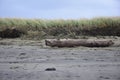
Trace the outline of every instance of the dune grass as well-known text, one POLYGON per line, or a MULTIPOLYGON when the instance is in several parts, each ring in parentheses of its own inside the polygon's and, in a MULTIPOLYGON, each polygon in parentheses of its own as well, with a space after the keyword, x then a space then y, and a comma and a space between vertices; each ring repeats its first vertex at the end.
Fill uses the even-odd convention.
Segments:
POLYGON ((28 34, 21 36, 24 38, 29 38, 34 39, 34 38, 38 39, 43 38, 54 38, 63 37, 76 38, 76 36, 120 36, 120 17, 99 17, 101 18, 86 19, 70 20, 65 20, 61 19, 55 20, 36 19, 28 19, 12 18, 0 18, 0 31, 1 31, 7 28, 11 28, 14 27, 27 33, 28 34))

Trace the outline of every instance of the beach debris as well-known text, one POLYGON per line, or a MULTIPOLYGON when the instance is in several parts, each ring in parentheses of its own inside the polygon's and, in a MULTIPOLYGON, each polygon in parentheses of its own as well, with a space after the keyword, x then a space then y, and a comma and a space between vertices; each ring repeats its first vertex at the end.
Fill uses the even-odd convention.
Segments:
POLYGON ((74 47, 79 46, 92 47, 107 47, 112 45, 115 43, 111 40, 101 39, 94 40, 82 39, 59 39, 61 40, 53 39, 46 39, 45 42, 46 46, 57 47, 74 47))
POLYGON ((46 68, 45 71, 56 71, 56 68, 46 68))

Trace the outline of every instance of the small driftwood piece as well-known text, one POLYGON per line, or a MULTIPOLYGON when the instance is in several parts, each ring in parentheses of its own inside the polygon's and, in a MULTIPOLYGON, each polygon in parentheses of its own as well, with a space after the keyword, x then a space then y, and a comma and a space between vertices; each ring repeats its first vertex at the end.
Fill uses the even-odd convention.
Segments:
POLYGON ((79 46, 92 47, 107 47, 112 45, 115 43, 111 40, 107 40, 103 39, 99 40, 94 40, 80 39, 59 39, 61 40, 53 39, 47 39, 49 40, 45 40, 45 42, 46 46, 57 47, 74 47, 79 46))
POLYGON ((46 69, 44 70, 46 71, 56 71, 56 68, 48 68, 46 69))

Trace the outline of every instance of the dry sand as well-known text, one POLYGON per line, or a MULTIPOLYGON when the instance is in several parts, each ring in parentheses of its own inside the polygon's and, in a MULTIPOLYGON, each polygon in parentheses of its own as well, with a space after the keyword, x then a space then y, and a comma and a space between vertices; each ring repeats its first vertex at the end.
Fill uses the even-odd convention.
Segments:
POLYGON ((67 48, 53 48, 47 47, 45 46, 43 41, 32 41, 28 40, 10 39, 3 39, 5 40, 0 40, 0 80, 120 80, 120 45, 119 47, 120 40, 118 39, 114 39, 115 43, 113 46, 104 48, 89 48, 85 47, 67 48), (54 68, 57 70, 53 71, 44 71, 48 68, 54 68))

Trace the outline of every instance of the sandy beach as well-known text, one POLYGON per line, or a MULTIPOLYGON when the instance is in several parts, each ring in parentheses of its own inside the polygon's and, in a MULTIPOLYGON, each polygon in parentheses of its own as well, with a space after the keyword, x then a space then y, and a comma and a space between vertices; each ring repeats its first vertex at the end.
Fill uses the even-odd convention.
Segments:
POLYGON ((0 80, 120 80, 120 43, 119 39, 115 39, 115 45, 111 46, 112 47, 98 48, 94 47, 94 48, 83 47, 69 48, 59 48, 55 47, 55 48, 48 47, 44 45, 44 41, 21 40, 17 39, 3 39, 5 40, 0 40, 0 80), (45 71, 49 68, 55 68, 55 70, 45 71))

